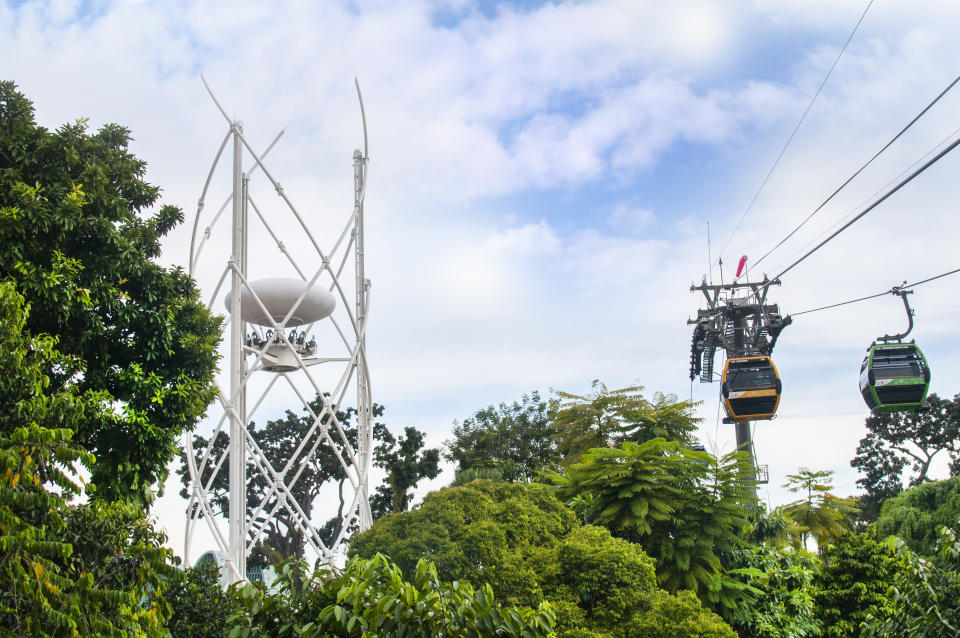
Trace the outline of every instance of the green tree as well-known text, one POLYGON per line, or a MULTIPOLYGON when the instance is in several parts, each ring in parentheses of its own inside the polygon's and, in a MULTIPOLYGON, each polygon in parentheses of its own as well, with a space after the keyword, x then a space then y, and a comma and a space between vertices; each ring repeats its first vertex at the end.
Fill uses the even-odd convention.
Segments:
POLYGON ((55 339, 47 335, 32 335, 26 330, 28 309, 11 282, 0 282, 0 611, 0 634, 22 636, 162 636, 163 606, 147 602, 147 590, 162 591, 167 550, 160 548, 161 538, 137 510, 128 504, 95 502, 89 505, 69 507, 68 500, 83 493, 77 479, 80 464, 89 468, 94 462, 93 456, 72 442, 74 426, 110 408, 105 392, 83 391, 73 381, 54 386, 45 372, 53 368, 68 370, 77 363, 55 350, 55 339))
POLYGON ((352 537, 350 552, 353 557, 371 557, 382 551, 396 561, 406 578, 411 578, 421 557, 435 561, 440 579, 471 583, 475 587, 490 585, 500 603, 536 607, 546 600, 556 613, 558 636, 573 638, 577 636, 734 636, 723 620, 700 605, 678 600, 657 588, 652 560, 640 546, 614 537, 604 527, 580 526, 574 513, 562 505, 545 485, 493 482, 478 480, 463 486, 429 493, 417 510, 383 517, 367 531, 352 537), (682 608, 693 627, 702 628, 704 633, 679 632, 661 614, 676 613, 682 608), (659 628, 656 633, 637 633, 631 629, 636 623, 659 628))
POLYGON ((960 545, 951 529, 941 528, 941 537, 938 550, 932 558, 926 559, 919 556, 902 542, 893 537, 887 540, 888 546, 894 548, 902 561, 899 569, 893 574, 889 605, 882 608, 874 608, 861 633, 864 637, 909 636, 913 638, 935 638, 960 635, 960 545))
POLYGON ((411 490, 415 488, 421 479, 435 479, 440 473, 439 463, 441 454, 438 449, 424 449, 425 441, 424 433, 411 426, 404 427, 404 436, 394 437, 385 426, 378 424, 380 444, 374 448, 374 465, 387 471, 387 475, 370 500, 373 518, 376 519, 387 513, 395 513, 407 511, 412 498, 411 490))
POLYGON ((860 636, 862 623, 874 612, 886 617, 890 611, 890 602, 888 590, 902 564, 891 544, 878 542, 875 536, 875 530, 869 529, 864 533, 848 533, 833 539, 826 545, 820 548, 821 567, 816 574, 813 587, 814 607, 822 627, 822 635, 827 638, 843 638, 860 636))
POLYGON ((458 472, 479 469, 490 469, 498 471, 503 480, 511 482, 535 480, 542 468, 557 468, 563 460, 552 437, 555 433, 550 423, 549 403, 541 399, 538 391, 522 396, 521 402, 505 403, 481 409, 461 423, 454 423, 454 438, 445 442, 447 460, 456 463, 458 472))
POLYGON ((903 493, 884 502, 876 525, 878 534, 882 537, 895 535, 907 544, 913 551, 922 556, 934 556, 941 540, 940 531, 945 526, 956 532, 960 531, 960 475, 946 480, 924 483, 908 489, 903 493))
POLYGON ((456 471, 454 479, 450 484, 451 487, 458 487, 466 485, 476 480, 486 480, 494 482, 501 482, 504 480, 501 472, 495 468, 479 467, 474 467, 456 471))
POLYGON ((143 179, 147 165, 129 152, 130 131, 112 123, 90 135, 84 120, 49 131, 35 123, 32 104, 9 81, 0 82, 0 279, 11 279, 33 308, 25 328, 31 335, 54 334, 68 365, 46 368, 51 393, 76 385, 79 391, 109 392, 111 407, 74 422, 75 442, 97 456, 90 473, 98 498, 121 498, 143 504, 152 500, 154 486, 162 485, 179 436, 194 427, 214 397, 213 379, 221 324, 200 301, 195 284, 180 268, 168 269, 156 264, 162 238, 184 218, 180 210, 167 205, 148 215, 160 191, 143 179))
POLYGON ((692 450, 672 441, 654 439, 641 444, 626 442, 619 448, 596 448, 583 455, 581 462, 567 468, 565 474, 552 476, 559 496, 572 504, 588 523, 606 526, 615 534, 640 545, 656 560, 658 581, 667 591, 693 590, 720 611, 738 607, 749 593, 746 584, 726 573, 721 556, 742 547, 744 533, 749 529, 752 498, 752 468, 746 454, 737 452, 718 458, 705 452, 692 450))
POLYGON ((552 547, 578 525, 575 515, 558 501, 546 486, 476 481, 463 487, 447 488, 428 494, 418 508, 409 512, 383 516, 368 531, 352 536, 349 555, 371 558, 379 551, 390 557, 409 579, 419 559, 424 556, 435 563, 442 580, 471 582, 475 587, 488 582, 502 601, 508 604, 535 605, 542 595, 535 572, 529 565, 530 553, 537 547, 552 547))
POLYGON ((865 520, 872 521, 876 520, 883 502, 903 491, 904 481, 911 487, 929 481, 929 468, 934 457, 942 452, 949 456, 952 474, 960 474, 960 394, 948 401, 933 393, 928 396, 923 408, 916 412, 900 412, 870 415, 866 420, 867 434, 859 443, 856 455, 850 464, 863 475, 856 483, 867 492, 860 500, 865 520), (905 475, 908 466, 911 470, 905 475))
POLYGON ((551 425, 556 430, 557 450, 564 455, 566 463, 576 462, 587 449, 615 446, 627 441, 640 443, 659 437, 689 445, 694 443, 693 435, 700 420, 692 414, 695 403, 678 400, 676 396, 656 393, 651 401, 644 397, 642 385, 610 390, 598 380, 593 380, 591 394, 578 395, 557 390, 556 395, 561 399, 553 412, 551 425))
POLYGON ((704 609, 696 595, 690 591, 680 591, 675 595, 671 595, 661 589, 654 599, 650 610, 643 614, 635 615, 622 629, 619 635, 626 637, 640 636, 654 638, 736 638, 737 634, 721 617, 704 609))
POLYGON ((242 611, 239 598, 224 591, 220 583, 221 573, 214 562, 203 562, 195 567, 175 570, 167 579, 167 587, 162 598, 170 605, 171 613, 166 625, 172 638, 223 638, 229 617, 242 611))
POLYGON ((801 467, 796 474, 787 474, 788 482, 782 485, 793 493, 806 492, 806 496, 785 506, 784 510, 796 525, 792 531, 799 539, 804 549, 808 549, 807 542, 811 535, 819 545, 852 529, 852 516, 855 512, 854 499, 836 497, 830 493, 833 471, 814 471, 801 467))
POLYGON ((795 638, 818 635, 820 627, 814 602, 812 582, 819 566, 817 556, 802 549, 770 545, 751 545, 735 551, 729 562, 732 571, 747 584, 760 592, 750 602, 733 610, 728 617, 740 638, 795 638))
POLYGON ((249 584, 240 592, 245 608, 230 620, 225 632, 236 637, 307 638, 333 636, 448 636, 452 638, 482 638, 500 636, 535 638, 553 635, 554 617, 548 605, 542 604, 536 609, 500 607, 489 585, 477 587, 464 583, 441 581, 435 566, 424 560, 418 561, 411 578, 405 579, 400 569, 380 553, 369 559, 351 559, 340 576, 321 571, 309 575, 303 563, 287 563, 282 567, 280 577, 268 593, 249 584))

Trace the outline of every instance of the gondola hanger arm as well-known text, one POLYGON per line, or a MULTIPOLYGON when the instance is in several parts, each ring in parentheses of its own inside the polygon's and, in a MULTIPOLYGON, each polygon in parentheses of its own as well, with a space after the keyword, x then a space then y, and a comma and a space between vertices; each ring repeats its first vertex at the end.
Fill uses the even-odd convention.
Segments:
POLYGON ((902 333, 894 335, 884 335, 876 340, 883 342, 902 341, 912 330, 914 323, 913 319, 914 311, 910 308, 907 295, 912 294, 913 290, 905 290, 906 280, 902 286, 895 286, 890 290, 890 294, 901 297, 904 305, 908 320, 908 326, 906 331, 902 333))

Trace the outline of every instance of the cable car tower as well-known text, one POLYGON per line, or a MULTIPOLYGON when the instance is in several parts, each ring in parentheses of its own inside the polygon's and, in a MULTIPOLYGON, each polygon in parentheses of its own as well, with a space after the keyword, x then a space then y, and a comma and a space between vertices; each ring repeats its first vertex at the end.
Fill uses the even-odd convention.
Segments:
POLYGON ((190 251, 189 271, 192 276, 219 277, 209 296, 208 306, 215 311, 227 310, 226 340, 228 375, 217 382, 218 402, 209 415, 217 421, 206 448, 196 448, 190 432, 183 440, 190 479, 184 554, 188 564, 194 532, 203 518, 223 558, 228 583, 247 579, 246 559, 281 513, 291 532, 303 539, 304 549, 321 562, 332 563, 338 547, 352 529, 366 530, 372 523, 368 496, 372 446, 372 401, 365 345, 370 283, 364 271, 364 200, 368 163, 365 114, 358 84, 364 151, 353 151, 353 205, 342 224, 325 234, 316 233, 315 215, 303 215, 264 163, 279 136, 259 155, 245 137, 242 123, 229 117, 204 80, 204 85, 229 126, 200 195, 190 251), (323 537, 309 516, 313 503, 298 503, 293 489, 318 451, 336 457, 343 475, 339 490, 332 488, 330 502, 339 495, 343 516, 336 531, 323 537), (247 427, 260 408, 272 410, 283 409, 306 412, 312 424, 281 464, 268 459, 247 427), (232 163, 232 192, 214 216, 205 220, 206 229, 198 233, 205 200, 220 159, 229 146, 232 163), (272 215, 254 201, 250 184, 258 170, 278 198, 272 215), (216 476, 225 470, 229 473, 229 512, 217 510, 212 486, 216 476), (217 223, 229 207, 232 220, 229 243, 210 241, 217 223), (342 418, 344 401, 356 399, 356 430, 352 433, 342 418), (290 277, 253 278, 254 270, 289 271, 290 277), (229 443, 221 455, 214 452, 214 440, 227 434, 229 443), (222 255, 211 260, 202 252, 205 247, 222 255))
POLYGON ((791 322, 791 318, 781 316, 778 304, 767 304, 767 293, 771 285, 780 285, 779 279, 769 280, 765 274, 761 282, 736 282, 716 285, 708 284, 705 276, 700 285, 691 285, 690 292, 701 291, 708 307, 698 310, 697 319, 688 319, 687 323, 694 326, 691 348, 690 369, 690 381, 699 376, 701 383, 711 383, 714 379, 714 357, 717 350, 724 350, 727 360, 723 375, 724 406, 728 415, 723 422, 735 424, 737 446, 748 453, 755 468, 757 483, 765 483, 769 479, 766 466, 757 466, 752 438, 751 425, 753 419, 772 418, 779 400, 780 384, 778 375, 770 357, 780 333, 791 322), (760 406, 769 404, 768 398, 750 395, 774 395, 772 408, 760 406), (745 385, 737 386, 734 379, 739 376, 745 385))

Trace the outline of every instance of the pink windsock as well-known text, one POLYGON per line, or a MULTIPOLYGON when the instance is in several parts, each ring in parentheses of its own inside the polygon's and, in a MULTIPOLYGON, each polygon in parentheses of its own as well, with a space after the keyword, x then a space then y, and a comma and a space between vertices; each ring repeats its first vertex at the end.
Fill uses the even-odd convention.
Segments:
POLYGON ((744 255, 740 258, 736 274, 736 277, 739 278, 744 270, 747 260, 747 255, 744 255))

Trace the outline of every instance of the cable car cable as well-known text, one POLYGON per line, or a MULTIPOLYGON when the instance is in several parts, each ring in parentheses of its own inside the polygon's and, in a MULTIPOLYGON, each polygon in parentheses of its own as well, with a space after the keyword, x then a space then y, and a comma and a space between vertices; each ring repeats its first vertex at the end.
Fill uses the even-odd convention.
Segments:
POLYGON ((933 277, 903 286, 908 288, 913 287, 935 280, 955 273, 960 272, 960 268, 953 270, 933 277))
POLYGON ((857 213, 860 207, 866 206, 871 199, 878 196, 911 172, 914 168, 919 166, 927 159, 934 156, 940 148, 945 147, 954 136, 960 135, 960 127, 944 137, 938 144, 908 167, 891 179, 883 186, 879 188, 871 195, 865 198, 861 204, 852 208, 845 216, 838 220, 801 248, 797 249, 791 256, 780 261, 776 267, 778 269, 798 256, 850 219, 857 213))
POLYGON ((794 317, 822 310, 834 308, 871 299, 883 296, 890 294, 890 290, 872 295, 830 305, 795 313, 791 313, 790 317, 794 317))
MULTIPOLYGON (((763 255, 753 264, 754 269, 768 256, 787 241, 843 189, 908 130, 960 81, 959 74, 940 94, 923 109, 903 128, 853 174, 849 177, 838 187, 811 213, 796 227, 777 244, 763 255)), ((740 278, 736 277, 734 281, 740 278)))
POLYGON ((875 0, 870 0, 859 19, 824 78, 783 147, 758 189, 718 254, 720 258, 744 220, 751 210, 762 192, 766 184, 781 160, 825 85, 860 25, 875 0))
POLYGON ((792 263, 771 280, 777 280, 801 263, 811 255, 867 214, 903 187, 953 150, 960 144, 960 136, 944 149, 905 178, 879 198, 825 239, 792 263))
MULTIPOLYGON (((825 306, 791 314, 792 317, 837 307, 871 299, 891 294, 893 290, 888 290, 876 294, 863 297, 825 306)), ((911 288, 960 272, 960 268, 959 268, 916 282, 896 287, 902 289, 907 288, 911 288)))

